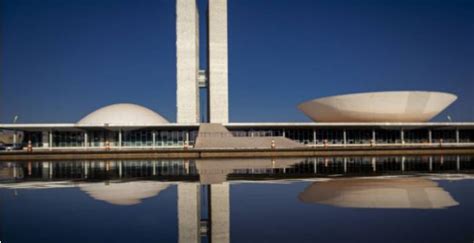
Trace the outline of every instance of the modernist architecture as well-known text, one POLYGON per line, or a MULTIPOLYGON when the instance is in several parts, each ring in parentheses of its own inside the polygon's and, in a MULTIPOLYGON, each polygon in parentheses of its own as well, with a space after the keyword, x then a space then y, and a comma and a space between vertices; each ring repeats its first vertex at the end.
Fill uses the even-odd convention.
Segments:
POLYGON ((343 95, 321 98, 305 102, 299 105, 299 109, 316 122, 427 122, 437 115, 457 99, 457 96, 448 93, 419 91, 393 91, 391 92, 377 92, 343 95))
POLYGON ((208 0, 208 41, 207 45, 208 53, 208 70, 201 70, 199 60, 200 55, 199 50, 199 12, 197 7, 196 0, 177 0, 176 8, 177 56, 177 122, 181 124, 186 124, 199 123, 200 119, 200 107, 199 87, 208 89, 208 110, 207 118, 210 123, 227 123, 229 115, 228 108, 228 63, 227 18, 227 0, 208 0))
POLYGON ((177 54, 177 123, 198 123, 200 115, 199 85, 198 82, 200 66, 199 65, 199 24, 198 26, 199 16, 196 1, 178 0, 176 2, 176 24, 177 38, 176 42, 177 54))
MULTIPOLYGON (((0 124, 0 142, 17 144, 24 146, 29 144, 36 149, 66 149, 142 148, 153 149, 174 147, 179 148, 194 146, 200 125, 200 88, 207 88, 208 94, 207 122, 221 124, 219 136, 226 136, 226 139, 215 140, 214 143, 225 144, 230 148, 235 146, 242 148, 240 144, 255 147, 271 147, 271 141, 275 141, 277 147, 297 143, 308 146, 349 146, 422 145, 433 146, 443 144, 449 144, 455 146, 474 144, 474 122, 429 122, 429 120, 455 101, 456 95, 437 92, 412 91, 408 92, 387 92, 367 93, 337 96, 313 100, 300 104, 299 108, 316 122, 298 123, 229 123, 228 83, 227 0, 209 0, 207 14, 208 39, 207 48, 208 70, 202 70, 199 61, 199 11, 195 0, 176 0, 177 96, 177 123, 170 123, 159 114, 144 107, 132 104, 118 104, 107 106, 91 113, 75 123, 55 124, 0 124), (281 138, 253 138, 251 144, 237 137, 271 137, 281 138)), ((208 139, 206 149, 212 140, 208 139)))

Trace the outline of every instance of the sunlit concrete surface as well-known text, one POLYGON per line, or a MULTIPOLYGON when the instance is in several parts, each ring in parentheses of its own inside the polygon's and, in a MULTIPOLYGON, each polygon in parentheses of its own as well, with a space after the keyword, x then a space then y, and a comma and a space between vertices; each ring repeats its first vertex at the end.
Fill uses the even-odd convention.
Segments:
POLYGON ((151 125, 160 125, 169 123, 166 119, 159 114, 145 107, 133 104, 124 103, 120 104, 115 104, 103 107, 89 114, 80 120, 77 124, 82 125, 100 126, 109 125, 142 125, 146 124, 151 125))
POLYGON ((209 83, 209 121, 212 123, 227 123, 229 119, 228 90, 228 53, 227 8, 227 0, 209 0, 208 21, 208 42, 209 83))
POLYGON ((199 60, 199 15, 196 0, 176 0, 176 41, 177 75, 177 123, 195 123, 199 122, 199 89, 198 84, 199 60))
POLYGON ((265 148, 269 149, 273 147, 276 148, 303 148, 304 145, 284 137, 275 137, 271 136, 265 137, 237 137, 227 130, 223 125, 219 124, 201 124, 199 128, 199 132, 196 141, 195 148, 203 149, 220 148, 234 149, 237 148, 265 148))
POLYGON ((314 121, 321 122, 427 122, 437 115, 457 99, 457 96, 448 93, 420 91, 393 91, 391 92, 376 92, 352 94, 327 97, 311 100, 301 104, 297 107, 314 121))

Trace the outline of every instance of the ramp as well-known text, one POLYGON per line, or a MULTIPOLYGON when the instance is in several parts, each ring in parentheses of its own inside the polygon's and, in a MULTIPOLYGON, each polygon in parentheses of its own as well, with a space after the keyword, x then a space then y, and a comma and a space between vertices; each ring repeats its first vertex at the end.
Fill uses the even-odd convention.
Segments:
POLYGON ((198 135, 196 139, 195 148, 203 149, 267 149, 272 148, 272 144, 274 144, 275 148, 304 148, 304 145, 284 137, 236 137, 221 124, 209 124, 200 124, 198 135))

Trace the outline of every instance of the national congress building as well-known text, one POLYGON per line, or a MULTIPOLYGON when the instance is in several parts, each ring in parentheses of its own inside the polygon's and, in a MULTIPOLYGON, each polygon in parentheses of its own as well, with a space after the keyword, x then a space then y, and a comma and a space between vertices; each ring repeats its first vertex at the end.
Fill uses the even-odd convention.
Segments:
POLYGON ((28 145, 36 149, 52 150, 57 149, 98 149, 106 147, 121 149, 130 148, 146 148, 150 149, 191 147, 196 145, 200 127, 206 124, 221 124, 221 127, 207 127, 206 131, 232 137, 234 142, 225 146, 229 147, 246 145, 253 148, 270 147, 266 137, 279 138, 282 145, 289 140, 303 146, 335 146, 368 145, 372 146, 397 145, 424 145, 443 144, 458 145, 474 143, 474 122, 429 122, 433 118, 457 99, 455 95, 442 92, 418 91, 397 91, 351 94, 316 99, 305 102, 297 107, 314 122, 294 123, 234 123, 229 121, 228 74, 228 51, 227 0, 208 0, 207 33, 207 70, 202 70, 199 61, 199 34, 199 12, 195 0, 176 0, 176 22, 177 88, 176 96, 177 112, 176 123, 171 123, 159 114, 145 107, 134 104, 112 104, 99 109, 84 117, 76 123, 35 124, 0 124, 4 134, 1 142, 5 144, 13 143, 24 147, 28 145), (200 111, 200 89, 206 89, 208 102, 206 115, 200 111), (237 139, 243 137, 259 138, 252 143, 237 139), (205 122, 199 119, 205 116, 205 122))

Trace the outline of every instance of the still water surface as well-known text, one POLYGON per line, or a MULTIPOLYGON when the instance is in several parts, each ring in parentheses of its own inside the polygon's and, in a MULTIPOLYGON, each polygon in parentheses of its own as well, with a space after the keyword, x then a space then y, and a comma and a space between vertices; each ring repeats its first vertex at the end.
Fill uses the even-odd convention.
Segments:
POLYGON ((67 161, 0 162, 0 239, 2 243, 31 242, 267 242, 474 242, 474 156, 455 156, 361 157, 339 157, 292 159, 207 160, 184 161, 180 160, 132 161, 67 161))

